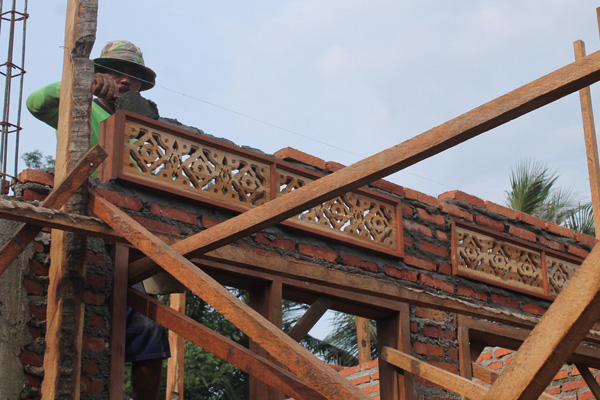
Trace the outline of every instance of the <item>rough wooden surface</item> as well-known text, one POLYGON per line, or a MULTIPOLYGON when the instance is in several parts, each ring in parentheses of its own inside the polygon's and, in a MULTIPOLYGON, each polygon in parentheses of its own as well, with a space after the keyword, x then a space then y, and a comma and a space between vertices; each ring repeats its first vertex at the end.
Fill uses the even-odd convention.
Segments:
MULTIPOLYGON (((185 348, 185 342, 184 338, 172 330, 169 330, 169 342, 172 356, 167 361, 167 380, 166 399, 171 400, 184 400, 184 382, 185 348)), ((180 314, 185 315, 186 303, 186 293, 175 293, 170 295, 170 307, 180 314)))
POLYGON ((330 400, 369 399, 371 398, 338 374, 255 311, 235 297, 231 293, 185 258, 155 237, 138 223, 107 201, 95 194, 91 198, 91 206, 94 213, 126 238, 129 242, 162 267, 180 282, 214 308, 264 349, 275 359, 286 366, 315 390, 330 400))
MULTIPOLYGON (((47 314, 46 347, 43 365, 44 371, 44 379, 42 383, 42 396, 45 400, 62 399, 80 399, 81 353, 84 305, 83 300, 85 268, 86 241, 84 237, 61 231, 54 230, 52 234, 50 254, 51 262, 47 301, 47 314)), ((89 56, 95 40, 98 0, 69 0, 67 6, 63 68, 57 136, 57 148, 55 168, 55 180, 60 182, 89 148, 93 72, 94 68, 89 56)), ((87 206, 87 185, 83 185, 79 190, 75 191, 65 206, 66 211, 84 214, 87 206)))
MULTIPOLYGON (((473 377, 482 381, 488 384, 494 383, 497 378, 500 374, 498 372, 475 363, 472 364, 473 377)), ((557 398, 546 393, 542 393, 539 397, 539 399, 546 400, 557 400, 557 398)))

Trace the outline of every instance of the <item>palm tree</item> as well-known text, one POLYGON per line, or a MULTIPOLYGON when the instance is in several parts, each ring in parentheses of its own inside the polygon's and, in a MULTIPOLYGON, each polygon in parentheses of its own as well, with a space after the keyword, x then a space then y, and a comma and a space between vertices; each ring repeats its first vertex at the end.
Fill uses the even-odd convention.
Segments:
POLYGON ((558 176, 556 172, 550 170, 548 166, 538 161, 526 160, 521 162, 511 171, 510 178, 511 191, 505 191, 508 206, 512 209, 526 213, 546 221, 566 226, 573 230, 594 236, 593 216, 591 203, 581 204, 580 196, 567 189, 555 187, 558 176))

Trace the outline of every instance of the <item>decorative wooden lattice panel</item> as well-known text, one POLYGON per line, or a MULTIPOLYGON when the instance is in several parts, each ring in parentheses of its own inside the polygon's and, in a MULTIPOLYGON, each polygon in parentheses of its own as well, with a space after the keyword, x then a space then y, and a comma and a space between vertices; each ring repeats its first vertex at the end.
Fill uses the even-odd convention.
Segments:
MULTIPOLYGON (((116 159, 104 164, 99 175, 101 179, 116 178, 191 198, 219 207, 240 211, 261 205, 268 201, 305 185, 318 178, 318 174, 275 159, 165 124, 147 119, 127 112, 119 112, 109 119, 100 141, 109 153, 116 153, 116 159)), ((286 221, 285 225, 395 255, 401 256, 403 252, 400 208, 396 199, 366 190, 360 190, 342 195, 286 221)))
POLYGON ((567 261, 548 254, 547 250, 519 244, 496 236, 487 234, 460 226, 455 226, 453 234, 453 260, 455 273, 519 291, 544 297, 555 297, 577 269, 579 264, 567 261))

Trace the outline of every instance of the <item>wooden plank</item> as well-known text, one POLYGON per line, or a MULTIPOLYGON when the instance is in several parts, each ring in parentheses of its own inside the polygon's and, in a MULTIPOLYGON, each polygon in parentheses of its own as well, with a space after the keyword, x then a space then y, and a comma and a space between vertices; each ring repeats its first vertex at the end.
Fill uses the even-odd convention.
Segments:
MULTIPOLYGON (((184 338, 170 329, 169 334, 169 342, 172 356, 167 361, 167 377, 166 400, 184 400, 184 372, 185 350, 185 342, 184 338)), ((186 293, 175 293, 170 295, 170 307, 181 315, 185 315, 186 299, 186 293)))
POLYGON ((461 376, 465 378, 470 380, 473 376, 472 365, 472 359, 470 342, 469 335, 469 329, 463 325, 459 321, 458 332, 459 356, 459 372, 461 376))
MULTIPOLYGON (((50 253, 51 262, 47 300, 47 328, 45 338, 46 346, 43 365, 44 377, 41 388, 43 399, 50 400, 59 398, 80 399, 81 352, 84 305, 82 296, 85 286, 85 265, 86 239, 67 232, 54 230, 52 234, 50 253)), ((62 81, 60 97, 57 136, 57 147, 55 169, 55 180, 59 182, 65 178, 77 160, 81 159, 89 147, 93 74, 94 68, 89 56, 95 40, 98 0, 69 0, 67 6, 62 81)), ((65 205, 65 211, 82 214, 86 212, 87 185, 83 184, 70 198, 65 205)))
MULTIPOLYGON (((196 256, 217 248, 282 221, 321 203, 414 164, 536 109, 600 80, 600 52, 597 52, 566 66, 415 137, 331 174, 314 181, 307 185, 228 220, 222 222, 216 227, 210 228, 183 240, 172 247, 177 251, 187 256, 196 256)), ((136 275, 151 267, 152 262, 139 262, 130 267, 136 275)))
MULTIPOLYGON (((267 283, 261 287, 249 291, 249 305, 278 328, 281 329, 282 325, 282 284, 280 280, 276 280, 267 283)), ((283 394, 258 379, 250 376, 249 400, 281 400, 284 398, 283 394)), ((268 352, 261 347, 256 341, 249 340, 249 349, 255 354, 270 359, 268 352)))
MULTIPOLYGON (((586 151, 590 185, 595 228, 597 238, 600 228, 600 170, 596 135, 591 96, 591 91, 589 87, 585 87, 579 91, 580 100, 585 142, 586 151)), ((584 41, 579 40, 574 43, 575 58, 578 60, 582 59, 586 54, 584 41)))
MULTIPOLYGON (((96 145, 85 154, 68 174, 41 203, 40 206, 48 208, 57 209, 62 207, 74 191, 80 187, 85 182, 101 162, 108 156, 100 146, 96 145)), ((26 224, 22 224, 15 232, 12 237, 0 250, 0 276, 24 250, 24 249, 37 235, 42 227, 26 224)))
POLYGON ((371 361, 371 352, 370 329, 370 324, 369 319, 356 316, 355 319, 356 326, 358 347, 359 365, 361 365, 367 362, 371 361))
POLYGON ((517 353, 487 394, 486 399, 506 400, 535 398, 541 394, 571 354, 600 316, 600 247, 596 246, 588 256, 524 342, 517 353))
POLYGON ((91 205, 94 213, 127 239, 132 244, 215 309, 269 353, 275 359, 285 365, 294 373, 317 391, 330 400, 369 399, 371 398, 334 371, 259 314, 237 298, 189 261, 155 237, 138 223, 94 192, 91 198, 91 205))
POLYGON ((596 400, 600 400, 600 386, 591 372, 589 368, 585 365, 580 364, 576 364, 577 369, 578 369, 585 381, 588 387, 594 396, 596 400))
POLYGON ((389 347, 384 347, 380 357, 385 361, 403 370, 411 373, 445 388, 446 389, 474 400, 478 400, 483 399, 487 391, 485 387, 479 385, 472 381, 417 359, 408 354, 389 347))
POLYGON ((288 332, 289 337, 298 342, 303 339, 320 319, 327 311, 331 305, 332 301, 326 297, 319 297, 312 303, 310 307, 305 313, 288 332))
MULTIPOLYGON (((472 367, 473 374, 475 379, 478 379, 488 384, 493 384, 497 378, 500 374, 496 371, 473 362, 472 367)), ((557 400, 557 398, 546 393, 542 393, 539 398, 543 400, 557 400)))
POLYGON ((127 305, 127 270, 129 262, 129 249, 125 246, 117 243, 114 247, 114 267, 113 290, 111 302, 111 313, 112 317, 110 342, 111 346, 109 386, 109 400, 123 400, 125 352, 126 321, 127 305))
POLYGON ((289 372, 270 361, 254 354, 242 346, 222 336, 184 315, 180 314, 150 297, 130 288, 129 291, 128 304, 137 311, 153 319, 170 330, 175 332, 197 345, 238 368, 254 376, 260 377, 263 381, 297 399, 315 400, 324 400, 325 398, 289 372))

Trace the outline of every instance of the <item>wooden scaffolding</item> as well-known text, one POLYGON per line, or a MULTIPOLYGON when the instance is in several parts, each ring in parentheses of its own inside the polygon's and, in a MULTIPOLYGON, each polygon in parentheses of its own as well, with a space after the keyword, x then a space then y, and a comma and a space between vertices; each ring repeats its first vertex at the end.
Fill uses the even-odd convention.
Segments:
MULTIPOLYGON (((53 228, 52 239, 43 394, 45 400, 68 396, 79 399, 83 304, 77 293, 83 271, 85 235, 98 236, 129 244, 147 257, 129 264, 127 246, 117 245, 114 302, 123 305, 127 300, 134 308, 273 387, 258 386, 263 399, 281 398, 280 391, 299 399, 366 399, 371 398, 296 342, 332 304, 330 298, 337 299, 336 309, 344 309, 345 301, 352 304, 354 314, 377 321, 380 351, 381 399, 411 398, 412 385, 405 372, 423 377, 470 399, 500 400, 550 398, 542 393, 563 363, 576 362, 598 399, 600 391, 587 367, 600 367, 594 357, 577 348, 600 316, 600 250, 595 248, 538 323, 473 307, 465 303, 389 284, 373 278, 351 276, 338 271, 312 269, 309 277, 304 264, 263 257, 229 245, 234 241, 271 226, 334 197, 396 172, 554 101, 600 80, 600 51, 586 56, 582 43, 576 44, 576 61, 409 140, 356 163, 190 237, 168 245, 86 185, 87 179, 107 155, 98 145, 88 151, 90 90, 94 70, 89 58, 95 35, 97 0, 69 0, 61 96, 55 188, 41 206, 5 209, 1 216, 26 222, 0 252, 0 274, 45 225, 53 228), (468 371, 467 378, 452 374, 412 357, 404 334, 409 330, 407 304, 418 304, 450 311, 462 315, 461 352, 470 353, 468 335, 483 331, 522 345, 512 361, 499 376, 473 365, 461 365, 461 370, 468 371), (212 332, 184 315, 127 286, 154 271, 157 264, 233 323, 259 347, 248 350, 212 332), (288 336, 271 323, 281 318, 278 304, 283 286, 312 307, 288 336), (224 280, 245 280, 251 284, 254 308, 244 304, 202 269, 212 270, 224 280), (530 333, 519 331, 497 331, 470 317, 531 329, 530 333), (470 381, 472 375, 492 384, 489 389, 470 381), (65 354, 65 341, 75 350, 75 354, 65 354), (84 217, 89 206, 94 218, 84 217)), ((113 377, 118 377, 122 343, 116 334, 113 341, 113 377)), ((119 398, 120 384, 111 381, 111 398, 119 398)), ((115 308, 114 321, 123 321, 123 308, 115 308)), ((588 118, 585 129, 593 132, 593 121, 588 118)), ((594 204, 599 204, 595 187, 594 204)))

